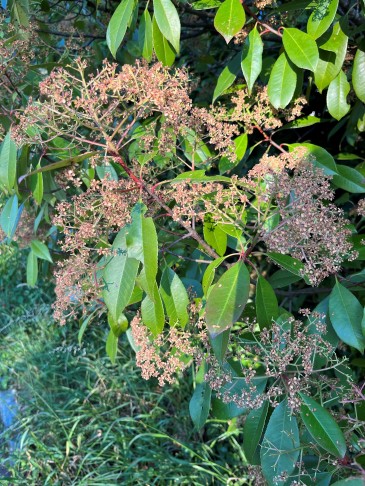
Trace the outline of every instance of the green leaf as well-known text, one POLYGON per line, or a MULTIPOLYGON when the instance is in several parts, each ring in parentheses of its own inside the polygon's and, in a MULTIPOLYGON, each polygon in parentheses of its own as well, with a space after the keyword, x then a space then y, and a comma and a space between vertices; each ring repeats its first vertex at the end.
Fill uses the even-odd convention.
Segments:
POLYGON ((128 320, 124 314, 120 314, 118 318, 118 320, 115 320, 113 316, 109 311, 108 314, 108 323, 113 333, 117 338, 123 333, 127 331, 128 327, 128 320))
POLYGON ((337 11, 339 0, 322 0, 317 2, 315 7, 311 15, 308 20, 307 27, 307 31, 309 35, 316 39, 326 32, 331 25, 333 21, 337 11))
POLYGON ((203 230, 204 238, 207 244, 211 246, 214 250, 215 249, 219 256, 223 256, 225 254, 227 247, 227 235, 210 217, 206 217, 205 221, 204 219, 203 230))
POLYGON ((147 7, 141 17, 139 28, 139 42, 140 48, 142 52, 142 56, 149 62, 152 60, 153 48, 152 23, 151 17, 149 13, 147 7))
POLYGON ((304 267, 303 263, 296 259, 289 256, 274 252, 267 253, 268 257, 278 265, 283 268, 296 275, 303 277, 303 271, 304 267))
POLYGON ((114 322, 118 322, 118 320, 122 314, 125 308, 129 303, 134 287, 139 265, 138 259, 133 258, 129 258, 127 254, 126 229, 124 226, 119 232, 113 243, 112 250, 116 255, 107 258, 103 272, 103 276, 104 286, 102 295, 108 310, 111 315, 114 322))
POLYGON ((314 72, 318 63, 319 55, 317 44, 309 35, 295 28, 284 28, 283 37, 283 42, 285 50, 292 62, 297 66, 304 69, 308 69, 314 72))
POLYGON ((0 224, 3 231, 8 238, 12 238, 15 232, 20 216, 18 216, 19 211, 18 204, 18 199, 15 194, 9 198, 6 203, 1 213, 0 218, 0 224))
POLYGON ((151 296, 147 295, 142 302, 141 307, 141 314, 143 322, 152 333, 154 337, 161 333, 164 327, 165 318, 163 306, 160 294, 156 282, 155 284, 153 293, 151 296))
POLYGON ((208 418, 211 401, 211 389, 207 383, 204 382, 197 384, 189 404, 189 409, 190 415, 196 429, 199 430, 202 428, 208 418))
POLYGON ((331 484, 331 486, 363 486, 364 484, 363 477, 348 477, 350 478, 343 479, 331 484))
POLYGON ((121 2, 113 14, 108 25, 106 36, 107 44, 114 58, 116 57, 116 53, 119 47, 122 42, 126 32, 129 23, 132 17, 135 1, 136 0, 122 0, 121 2))
POLYGON ((278 303, 275 293, 268 281, 261 276, 259 276, 257 281, 256 294, 256 311, 257 321, 259 325, 260 329, 266 328, 270 328, 273 320, 277 318, 279 314, 279 310, 278 303))
POLYGON ((352 82, 354 90, 358 98, 365 104, 365 81, 364 83, 365 77, 365 52, 359 49, 358 49, 355 55, 353 64, 352 77, 352 82))
POLYGON ((334 329, 338 336, 342 341, 350 346, 352 346, 363 353, 365 345, 365 338, 362 332, 361 324, 363 315, 363 308, 355 296, 346 288, 337 281, 330 295, 329 308, 329 316, 334 329))
POLYGON ((167 315, 171 326, 180 325, 181 327, 185 327, 189 320, 189 316, 187 311, 187 307, 189 303, 189 299, 184 285, 176 273, 171 268, 167 267, 163 271, 160 283, 160 293, 164 303, 167 315))
POLYGON ((337 76, 341 69, 346 55, 347 49, 348 38, 341 29, 340 23, 338 21, 333 28, 330 37, 326 36, 326 40, 322 43, 318 39, 319 47, 319 60, 314 73, 314 81, 320 93, 329 86, 330 82, 337 76))
POLYGON ((157 58, 162 64, 166 66, 170 66, 174 63, 175 59, 175 53, 168 41, 163 35, 160 30, 156 21, 155 17, 153 17, 152 25, 153 39, 153 45, 157 58))
POLYGON ((42 242, 37 240, 33 240, 31 243, 31 248, 35 255, 40 259, 42 259, 51 262, 49 263, 53 263, 53 261, 50 255, 48 247, 42 242))
MULTIPOLYGON (((43 198, 43 176, 42 172, 39 172, 33 176, 31 181, 31 185, 33 194, 33 196, 38 206, 42 204, 41 203, 43 198)), ((39 169, 40 168, 40 164, 38 164, 37 168, 39 169)))
POLYGON ((339 458, 343 458, 346 453, 346 443, 342 431, 334 419, 327 410, 310 397, 302 393, 299 393, 302 403, 300 410, 300 415, 302 420, 308 431, 313 438, 323 449, 339 458))
POLYGON ((347 102, 347 96, 350 91, 350 85, 344 72, 340 71, 336 78, 331 82, 328 88, 327 97, 327 105, 329 113, 337 120, 339 120, 349 112, 351 106, 347 102))
POLYGON ((260 408, 252 410, 248 415, 245 421, 243 429, 243 448, 245 456, 249 464, 253 464, 254 458, 258 450, 259 445, 264 428, 269 406, 268 400, 263 402, 260 408))
POLYGON ((180 41, 180 34, 181 28, 179 16, 175 7, 171 0, 153 0, 154 12, 154 17, 156 21, 160 31, 165 38, 169 41, 174 48, 176 52, 179 53, 180 41))
POLYGON ((144 215, 146 208, 143 204, 138 203, 132 210, 132 223, 126 228, 126 239, 128 254, 128 258, 133 258, 143 263, 144 267, 144 273, 146 278, 147 290, 152 296, 154 292, 154 288, 157 273, 158 261, 158 243, 156 230, 152 217, 145 218, 144 215))
POLYGON ((214 260, 209 264, 204 273, 202 281, 202 286, 205 297, 206 296, 209 288, 214 279, 215 273, 216 268, 223 262, 225 258, 221 257, 214 260))
POLYGON ((216 86, 213 95, 213 104, 216 99, 224 93, 233 83, 241 71, 241 53, 237 53, 233 58, 223 70, 218 77, 216 86))
POLYGON ((277 109, 286 107, 292 99, 297 85, 297 72, 284 51, 276 61, 271 71, 268 86, 268 94, 271 104, 277 109))
POLYGON ((117 352, 118 344, 118 336, 117 338, 111 329, 108 334, 107 340, 106 343, 106 352, 110 359, 113 365, 114 364, 115 364, 117 352))
POLYGON ((32 287, 36 284, 38 277, 38 261, 37 257, 32 250, 31 250, 28 255, 27 260, 27 267, 26 271, 27 285, 32 287))
POLYGON ((299 432, 296 418, 292 414, 287 402, 287 400, 283 400, 274 410, 271 416, 262 442, 260 455, 263 473, 269 485, 272 486, 284 485, 287 480, 274 479, 284 473, 290 476, 294 470, 299 456, 300 450, 299 432))
POLYGON ((27 0, 11 0, 11 2, 9 1, 11 12, 11 16, 12 20, 17 20, 18 24, 25 27, 29 27, 29 1, 27 0))
POLYGON ((10 191, 14 188, 16 180, 16 173, 17 151, 16 146, 11 137, 10 130, 5 137, 0 147, 0 187, 4 188, 6 191, 10 191))
POLYGON ((214 335, 210 335, 210 341, 213 352, 215 356, 220 364, 223 364, 224 358, 228 347, 231 329, 229 328, 222 332, 213 336, 214 335))
POLYGON ((219 0, 198 0, 191 3, 191 7, 195 10, 203 10, 217 8, 221 5, 221 1, 219 0))
POLYGON ((302 276, 295 275, 290 272, 286 270, 279 270, 273 274, 269 279, 269 281, 271 285, 274 289, 281 288, 285 287, 300 280, 301 280, 302 276))
POLYGON ((333 184, 337 187, 345 190, 352 193, 365 193, 365 177, 357 170, 347 166, 337 164, 337 174, 334 175, 332 179, 333 184))
POLYGON ((227 43, 241 30, 245 23, 246 18, 244 8, 239 0, 225 0, 221 5, 218 10, 215 16, 214 21, 214 25, 216 29, 224 38, 227 43))
POLYGON ((243 74, 246 81, 249 93, 251 93, 253 85, 261 72, 262 68, 262 63, 263 43, 260 35, 255 25, 254 30, 251 30, 244 43, 242 53, 242 58, 241 65, 243 74))
POLYGON ((334 159, 330 153, 323 148, 319 146, 313 144, 307 143, 295 143, 293 144, 288 144, 289 151, 292 151, 296 148, 301 147, 305 147, 307 150, 307 154, 311 154, 313 163, 316 167, 323 169, 324 173, 328 175, 332 176, 337 174, 337 167, 334 159))
POLYGON ((239 262, 234 265, 222 275, 209 294, 206 305, 206 321, 208 329, 211 335, 216 335, 232 326, 238 319, 242 313, 247 302, 249 294, 250 280, 249 272, 243 262, 239 262))

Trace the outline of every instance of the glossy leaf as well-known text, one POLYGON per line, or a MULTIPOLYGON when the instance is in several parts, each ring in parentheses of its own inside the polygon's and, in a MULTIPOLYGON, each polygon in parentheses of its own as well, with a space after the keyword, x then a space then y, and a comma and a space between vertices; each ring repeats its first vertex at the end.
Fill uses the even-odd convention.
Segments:
POLYGON ((314 400, 310 397, 302 393, 299 393, 302 403, 300 410, 300 415, 302 420, 308 431, 315 441, 325 450, 339 458, 343 458, 346 452, 346 443, 342 431, 330 413, 314 400))
POLYGON ((266 279, 259 275, 257 282, 256 293, 256 311, 257 321, 259 325, 260 329, 266 328, 270 328, 273 320, 277 318, 279 314, 278 302, 274 291, 270 284, 266 279))
POLYGON ((271 416, 262 442, 260 455, 263 473, 269 485, 270 486, 284 485, 286 480, 274 479, 284 473, 289 476, 294 470, 299 456, 300 450, 299 432, 296 417, 292 414, 286 399, 274 409, 271 416))
POLYGON ((253 464, 254 458, 258 450, 265 424, 269 406, 269 402, 265 400, 260 408, 251 410, 245 421, 243 429, 243 449, 247 460, 249 464, 253 464))
POLYGON ((117 352, 118 344, 118 336, 117 338, 111 329, 108 334, 107 340, 106 343, 106 352, 110 359, 113 365, 114 364, 115 364, 117 352))
POLYGON ((209 218, 204 220, 203 231, 205 241, 209 245, 221 256, 225 254, 227 247, 227 234, 213 221, 209 218))
POLYGON ((175 53, 168 41, 163 35, 160 30, 156 21, 155 17, 153 17, 152 25, 153 41, 153 45, 155 53, 157 58, 162 64, 166 66, 170 66, 174 63, 175 57, 175 53))
POLYGON ((153 0, 154 12, 154 17, 156 21, 160 31, 165 38, 169 41, 174 48, 177 53, 179 53, 180 39, 180 34, 181 28, 179 16, 173 3, 169 0, 153 0))
MULTIPOLYGON (((41 205, 43 198, 43 176, 42 172, 39 172, 33 176, 32 181, 32 191, 34 199, 38 205, 38 206, 41 205)), ((40 166, 38 163, 38 168, 39 170, 40 166)))
POLYGON ((252 88, 262 69, 262 63, 263 43, 260 35, 256 27, 249 33, 246 39, 243 46, 242 54, 242 58, 241 65, 243 74, 246 81, 249 93, 251 94, 252 88))
POLYGON ((307 153, 311 155, 311 159, 315 166, 322 169, 326 175, 332 176, 337 174, 337 167, 334 159, 330 153, 326 150, 320 146, 308 143, 296 143, 292 144, 288 144, 289 152, 299 147, 304 147, 307 149, 307 153))
POLYGON ((364 83, 365 77, 365 51, 358 49, 355 55, 353 64, 352 77, 352 82, 354 90, 358 98, 365 104, 365 81, 364 83))
POLYGON ((144 323, 154 336, 156 336, 161 333, 164 327, 165 319, 164 311, 162 302, 158 287, 156 282, 151 296, 147 295, 142 302, 141 307, 141 314, 143 323, 144 323))
POLYGON ((363 315, 363 309, 360 303, 354 295, 337 281, 330 295, 329 308, 329 314, 332 325, 338 336, 343 342, 357 349, 362 353, 364 351, 365 343, 365 338, 362 332, 361 324, 363 315))
POLYGON ((224 93, 233 83, 241 71, 241 53, 238 53, 228 64, 223 70, 218 77, 217 82, 213 95, 213 104, 216 99, 224 93))
POLYGON ((3 231, 8 238, 12 238, 14 234, 20 217, 19 212, 18 203, 18 199, 15 194, 9 198, 6 203, 1 212, 0 219, 0 224, 3 231))
POLYGON ((188 295, 184 285, 176 273, 170 268, 166 267, 162 274, 160 285, 160 293, 164 303, 167 315, 171 326, 180 325, 178 326, 185 327, 190 318, 187 311, 187 307, 189 303, 188 295))
POLYGON ((27 285, 31 286, 31 287, 35 286, 36 283, 38 278, 38 261, 37 257, 32 250, 28 253, 27 262, 26 275, 27 281, 27 285))
POLYGON ((189 404, 189 410, 191 418, 197 430, 200 430, 203 426, 208 418, 211 401, 211 389, 207 383, 203 382, 198 384, 197 384, 192 397, 189 404))
POLYGON ((319 56, 318 48, 316 43, 312 37, 296 28, 285 28, 283 34, 283 42, 286 53, 292 62, 297 66, 304 69, 315 71, 318 62, 319 56))
POLYGON ((320 39, 318 40, 319 44, 319 59, 314 74, 314 81, 320 93, 326 88, 328 87, 332 80, 336 78, 342 67, 346 55, 347 49, 348 38, 342 30, 339 21, 333 27, 330 37, 324 42, 320 44, 320 39))
POLYGON ((234 265, 222 275, 209 294, 206 305, 206 321, 209 332, 213 336, 229 328, 235 323, 242 313, 247 302, 249 293, 250 282, 250 278, 248 270, 243 262, 239 262, 234 265))
POLYGON ((144 214, 147 208, 143 205, 139 203, 132 209, 132 223, 126 228, 126 239, 128 255, 129 258, 133 258, 143 263, 146 280, 147 288, 151 295, 153 294, 157 272, 158 262, 158 245, 156 229, 152 217, 145 218, 144 214))
POLYGON ((152 59, 153 49, 152 22, 151 17, 149 13, 147 7, 141 17, 139 28, 139 42, 142 55, 149 63, 152 59))
POLYGON ((40 259, 48 261, 51 263, 53 263, 48 247, 42 242, 37 240, 33 240, 31 243, 31 248, 34 254, 40 259))
POLYGON ((340 71, 336 78, 331 82, 328 88, 327 95, 327 105, 329 113, 337 120, 339 120, 349 112, 351 106, 347 102, 347 96, 350 91, 350 85, 344 72, 340 71))
POLYGON ((202 281, 202 286, 204 294, 205 295, 207 295, 208 289, 213 281, 215 273, 216 268, 224 261, 224 257, 220 257, 210 263, 207 267, 204 273, 202 281))
POLYGON ((307 27, 307 31, 309 35, 316 39, 326 32, 331 25, 333 21, 337 11, 339 0, 321 0, 316 3, 316 5, 314 9, 308 20, 307 27))
POLYGON ((357 170, 347 166, 337 164, 337 174, 334 175, 332 181, 334 185, 349 192, 354 193, 365 193, 365 179, 363 175, 357 170))
POLYGON ((5 137, 0 147, 0 187, 3 187, 6 191, 10 191, 14 188, 16 180, 16 173, 17 153, 16 146, 11 137, 10 130, 5 137))
POLYGON ((106 261, 103 273, 104 288, 103 289, 103 298, 110 314, 114 322, 118 322, 125 308, 129 303, 134 287, 139 265, 138 259, 127 257, 126 230, 124 227, 118 234, 114 241, 112 248, 116 255, 109 257, 106 261))
POLYGON ((241 30, 245 23, 246 18, 244 8, 239 0, 225 0, 220 6, 215 16, 214 21, 214 25, 216 29, 224 38, 227 43, 241 30))
POLYGON ((211 345, 214 355, 217 359, 220 364, 223 364, 225 355, 228 347, 231 329, 229 328, 222 332, 213 336, 214 335, 210 335, 210 341, 211 345))
POLYGON ((271 71, 268 86, 268 94, 271 104, 277 109, 286 107, 292 99, 297 85, 297 74, 295 69, 285 52, 283 52, 276 61, 271 71))
POLYGON ((303 263, 296 259, 289 256, 274 252, 270 252, 267 254, 271 260, 272 260, 281 267, 296 275, 301 276, 303 271, 304 267, 303 263))
POLYGON ((136 0, 122 0, 121 2, 113 14, 108 25, 106 36, 107 44, 114 58, 116 57, 116 53, 119 47, 123 40, 129 23, 132 17, 135 1, 136 0))

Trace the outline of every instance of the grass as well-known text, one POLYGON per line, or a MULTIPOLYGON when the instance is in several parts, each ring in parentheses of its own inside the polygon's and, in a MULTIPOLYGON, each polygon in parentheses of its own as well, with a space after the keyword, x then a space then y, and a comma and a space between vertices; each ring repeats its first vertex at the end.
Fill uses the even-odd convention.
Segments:
POLYGON ((87 329, 81 349, 77 344, 78 326, 61 328, 52 321, 49 303, 50 296, 42 288, 29 293, 29 304, 12 305, 9 311, 2 309, 1 318, 8 316, 8 325, 3 329, 0 347, 0 373, 3 385, 16 390, 20 407, 19 422, 2 434, 0 447, 4 465, 10 472, 9 484, 80 486, 113 485, 171 485, 248 484, 240 445, 242 438, 235 423, 213 420, 200 432, 195 432, 187 409, 192 390, 192 379, 186 374, 175 386, 161 389, 155 381, 144 382, 134 364, 134 357, 126 339, 122 340, 116 366, 112 365, 105 355, 104 345, 107 328, 104 321, 87 329), (6 449, 8 438, 17 438, 19 447, 15 453, 6 449))

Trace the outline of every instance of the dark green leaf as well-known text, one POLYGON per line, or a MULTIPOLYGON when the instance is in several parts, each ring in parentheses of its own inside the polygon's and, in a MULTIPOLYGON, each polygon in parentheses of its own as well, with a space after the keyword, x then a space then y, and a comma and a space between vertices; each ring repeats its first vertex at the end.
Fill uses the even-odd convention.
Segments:
POLYGON ((108 25, 106 36, 107 44, 114 58, 116 57, 116 53, 119 47, 122 42, 126 32, 129 23, 132 17, 135 1, 136 0, 122 0, 121 2, 113 14, 108 25))
POLYGON ((122 228, 115 239, 111 250, 117 254, 109 257, 106 261, 103 273, 104 288, 103 289, 103 298, 110 314, 116 323, 129 303, 134 287, 139 265, 138 259, 127 257, 126 228, 122 228))
POLYGON ((179 16, 175 7, 171 0, 153 0, 154 12, 154 17, 156 21, 160 31, 165 38, 169 41, 174 48, 177 53, 179 53, 180 39, 180 33, 181 29, 179 16))
POLYGON ((49 263, 53 263, 53 261, 50 255, 48 247, 42 242, 37 240, 33 240, 31 243, 31 250, 32 248, 34 254, 39 258, 51 262, 49 263))
POLYGON ((365 338, 362 332, 361 324, 363 315, 363 308, 355 296, 337 281, 330 295, 329 310, 330 319, 334 329, 341 340, 345 343, 356 348, 362 353, 363 353, 365 345, 365 338))
POLYGON ((270 252, 267 254, 270 259, 283 268, 296 275, 303 277, 303 271, 304 267, 303 263, 296 259, 289 256, 274 252, 270 252))
POLYGON ((243 429, 243 448, 246 458, 251 465, 257 452, 264 428, 269 406, 268 401, 264 401, 261 407, 257 409, 252 410, 248 415, 245 421, 243 429))
POLYGON ((279 314, 278 302, 274 291, 268 281, 261 276, 259 276, 257 281, 256 294, 256 309, 257 321, 259 325, 260 329, 266 328, 270 328, 273 320, 277 318, 279 314))
POLYGON ((294 470, 300 453, 300 445, 297 421, 288 405, 287 400, 283 400, 274 410, 271 416, 262 442, 260 455, 263 473, 269 485, 272 486, 284 485, 287 480, 275 479, 284 473, 290 476, 294 470))
POLYGON ((231 329, 227 329, 219 334, 212 336, 211 334, 210 339, 210 340, 213 352, 219 363, 223 363, 229 342, 230 333, 231 329))
POLYGON ((274 289, 285 287, 300 280, 301 280, 302 277, 294 274, 286 270, 279 270, 273 274, 269 279, 269 281, 271 285, 274 289))
POLYGON ((302 403, 300 410, 301 418, 308 431, 316 442, 325 450, 339 458, 343 458, 346 452, 346 443, 342 431, 328 411, 310 397, 302 393, 299 393, 302 403))
POLYGON ((253 86, 261 71, 262 67, 262 63, 263 43, 260 35, 256 27, 249 33, 246 39, 243 46, 242 55, 242 60, 241 65, 243 74, 246 81, 249 93, 251 93, 253 86))
POLYGON ((107 340, 106 343, 106 351, 113 365, 114 363, 115 365, 117 351, 118 345, 118 336, 117 338, 111 329, 108 334, 107 340))
POLYGON ((333 176, 332 181, 335 186, 345 190, 352 193, 365 193, 365 177, 357 170, 347 166, 337 164, 337 171, 338 173, 333 176))
POLYGON ((207 383, 203 382, 196 385, 194 392, 189 404, 189 409, 191 418, 197 430, 200 430, 203 426, 208 418, 211 401, 211 389, 207 383))
POLYGON ((184 285, 176 273, 170 268, 166 267, 162 274, 160 285, 160 293, 164 303, 167 315, 171 326, 179 325, 184 328, 190 318, 187 311, 187 307, 189 303, 189 299, 184 285))
POLYGON ((334 159, 330 153, 323 148, 319 146, 313 144, 307 143, 296 143, 292 144, 288 144, 289 152, 298 147, 304 147, 307 149, 307 153, 312 156, 311 161, 312 159, 314 165, 322 169, 326 175, 332 176, 337 174, 337 167, 334 159))
POLYGON ((229 328, 235 323, 242 313, 247 302, 250 284, 250 277, 247 269, 243 262, 239 262, 234 265, 222 275, 209 294, 206 305, 206 321, 209 332, 213 336, 229 328))
POLYGON ((213 95, 213 104, 216 99, 224 93, 233 83, 241 71, 241 55, 239 52, 228 64, 223 70, 218 77, 217 82, 213 95))
POLYGON ((214 25, 216 29, 224 38, 227 43, 241 30, 245 23, 246 18, 244 8, 239 0, 225 0, 221 5, 218 10, 215 16, 214 21, 214 25))
POLYGON ((1 145, 0 150, 0 187, 2 186, 6 191, 10 191, 14 188, 16 180, 16 171, 17 153, 16 146, 11 137, 10 130, 5 137, 1 145))

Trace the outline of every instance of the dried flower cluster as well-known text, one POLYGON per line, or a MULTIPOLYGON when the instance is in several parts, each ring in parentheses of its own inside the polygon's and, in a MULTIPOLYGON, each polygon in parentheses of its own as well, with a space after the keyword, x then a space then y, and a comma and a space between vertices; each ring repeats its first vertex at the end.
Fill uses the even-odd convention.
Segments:
POLYGON ((136 356, 136 365, 142 369, 142 378, 147 379, 154 377, 158 378, 159 385, 162 386, 168 383, 173 383, 176 378, 176 374, 184 370, 190 363, 189 357, 193 357, 197 350, 192 343, 192 334, 185 331, 178 330, 176 326, 168 329, 167 333, 159 335, 153 339, 150 332, 142 322, 138 313, 131 322, 131 329, 134 342, 137 347, 136 356))
POLYGON ((278 171, 268 185, 268 193, 277 205, 280 218, 279 224, 272 230, 263 232, 262 237, 270 250, 284 254, 288 253, 304 263, 304 273, 309 279, 312 285, 318 285, 325 277, 338 271, 345 257, 352 259, 356 258, 356 253, 352 251, 352 246, 348 239, 352 232, 347 227, 348 222, 343 216, 343 211, 327 201, 331 201, 334 197, 334 192, 330 187, 330 177, 326 176, 322 169, 318 168, 309 160, 304 160, 294 168, 292 176, 287 170, 278 171))
POLYGON ((321 368, 324 362, 327 368, 335 368, 341 363, 334 354, 334 347, 325 339, 326 329, 325 316, 314 312, 308 316, 307 324, 291 317, 280 319, 272 323, 271 329, 263 329, 260 333, 256 331, 257 326, 255 322, 247 323, 248 327, 235 341, 238 346, 238 350, 234 356, 237 363, 241 363, 241 371, 240 376, 230 370, 221 367, 214 358, 210 359, 210 368, 206 375, 206 379, 210 386, 225 403, 234 403, 238 406, 250 409, 259 408, 266 399, 273 406, 277 406, 283 396, 287 396, 290 407, 294 410, 298 410, 301 403, 299 392, 320 387, 324 396, 328 395, 336 384, 322 375, 321 368), (245 331, 249 332, 249 337, 245 338, 245 331), (318 366, 318 360, 322 360, 318 366))

